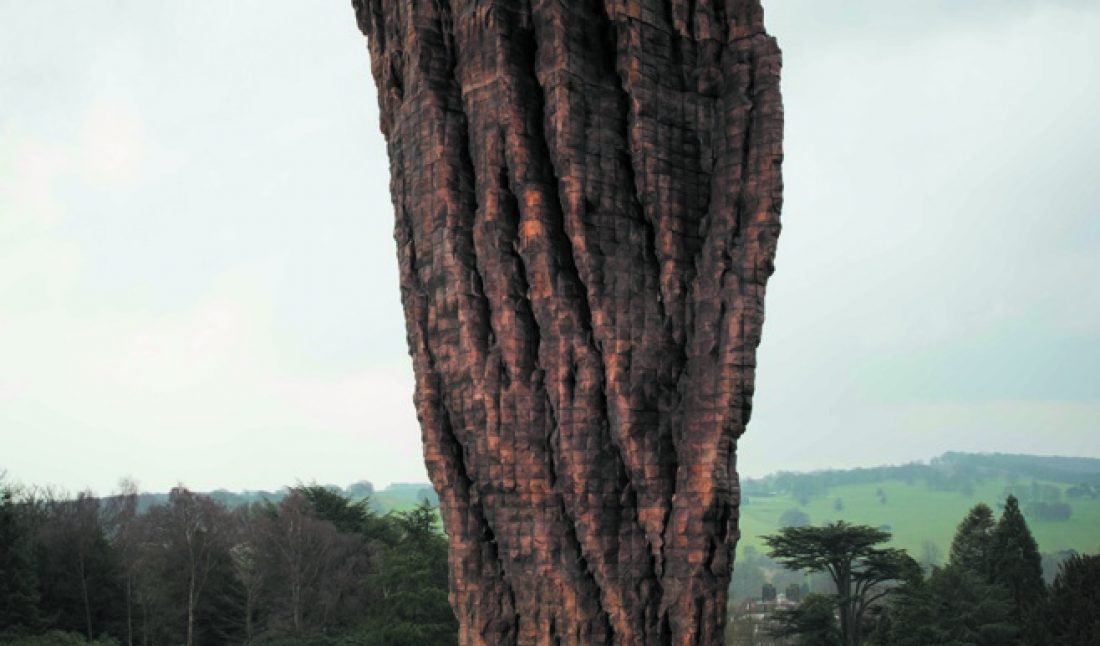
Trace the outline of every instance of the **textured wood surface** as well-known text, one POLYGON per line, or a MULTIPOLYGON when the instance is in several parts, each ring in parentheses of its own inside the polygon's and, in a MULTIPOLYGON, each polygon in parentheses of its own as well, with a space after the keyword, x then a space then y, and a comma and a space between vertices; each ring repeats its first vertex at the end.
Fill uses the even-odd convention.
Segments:
POLYGON ((464 644, 720 644, 738 517, 736 444, 749 419, 766 281, 773 271, 781 202, 782 121, 779 49, 764 30, 759 0, 353 0, 359 26, 367 38, 389 156, 401 284, 426 462, 451 542, 451 596, 464 644))

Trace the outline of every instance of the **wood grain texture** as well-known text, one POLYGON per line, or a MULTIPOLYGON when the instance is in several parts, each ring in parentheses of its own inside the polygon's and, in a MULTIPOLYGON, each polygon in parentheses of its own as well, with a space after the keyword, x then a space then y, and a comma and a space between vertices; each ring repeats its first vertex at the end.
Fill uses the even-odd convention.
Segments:
POLYGON ((756 354, 780 225, 782 140, 779 49, 764 29, 758 0, 353 0, 359 27, 367 37, 389 157, 402 294, 426 461, 451 543, 451 594, 463 644, 720 644, 740 500, 734 453, 751 411, 756 354))

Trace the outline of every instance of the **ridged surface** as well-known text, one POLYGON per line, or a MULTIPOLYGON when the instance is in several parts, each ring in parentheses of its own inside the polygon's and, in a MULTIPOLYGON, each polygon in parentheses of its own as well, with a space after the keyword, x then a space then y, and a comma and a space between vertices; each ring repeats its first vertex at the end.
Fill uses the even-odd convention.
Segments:
POLYGON ((782 119, 779 49, 763 28, 759 0, 354 0, 359 27, 367 37, 390 161, 402 293, 426 460, 451 542, 451 594, 464 644, 721 644, 739 499, 734 450, 750 414, 756 352, 764 316, 764 286, 773 269, 781 203, 782 119))

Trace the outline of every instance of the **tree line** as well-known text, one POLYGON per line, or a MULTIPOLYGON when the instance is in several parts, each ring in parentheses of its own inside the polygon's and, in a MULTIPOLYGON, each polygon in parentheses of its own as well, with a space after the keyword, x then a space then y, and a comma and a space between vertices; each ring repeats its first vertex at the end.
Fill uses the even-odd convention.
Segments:
POLYGON ((751 504, 752 498, 789 494, 804 505, 812 499, 828 495, 830 489, 841 486, 873 484, 893 480, 911 483, 921 481, 930 489, 940 491, 955 491, 969 495, 974 494, 975 486, 989 480, 1007 479, 1015 484, 1006 492, 1034 505, 1031 511, 1046 515, 1048 520, 1062 520, 1069 508, 1060 498, 1048 499, 1053 495, 1048 484, 1045 491, 1037 491, 1037 482, 1026 488, 1018 484, 1022 479, 1041 480, 1069 485, 1066 494, 1075 498, 1100 498, 1100 459, 1000 454, 974 454, 949 452, 926 463, 916 462, 900 465, 840 470, 826 470, 804 473, 782 471, 759 478, 742 479, 743 504, 751 504))
POLYGON ((447 540, 439 529, 437 512, 427 500, 411 510, 380 515, 364 500, 355 500, 322 486, 294 486, 281 500, 255 502, 232 509, 211 497, 177 486, 162 503, 143 508, 135 486, 127 483, 119 494, 102 500, 89 493, 67 496, 0 483, 0 643, 39 644, 123 644, 127 646, 237 644, 284 646, 363 644, 428 646, 457 643, 457 625, 447 597, 447 540))
POLYGON ((1050 586, 1044 581, 1039 551, 1015 496, 1007 497, 999 520, 985 503, 974 506, 958 526, 946 566, 923 568, 903 550, 886 547, 891 533, 873 527, 836 522, 821 526, 789 526, 764 538, 771 557, 790 570, 825 574, 832 584, 830 593, 808 595, 797 607, 775 613, 769 631, 776 643, 812 646, 860 646, 864 644, 907 646, 1070 646, 1100 644, 1100 555, 1074 555, 1064 561, 1050 586))

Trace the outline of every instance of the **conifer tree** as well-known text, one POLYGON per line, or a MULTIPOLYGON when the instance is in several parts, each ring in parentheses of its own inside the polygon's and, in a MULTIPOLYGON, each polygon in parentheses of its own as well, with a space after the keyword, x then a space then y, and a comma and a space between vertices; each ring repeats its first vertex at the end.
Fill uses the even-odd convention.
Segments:
POLYGON ((371 646, 422 646, 426 644, 455 644, 458 626, 455 615, 448 602, 447 538, 437 530, 438 518, 435 508, 425 499, 420 505, 408 511, 392 513, 386 517, 398 530, 398 540, 384 549, 377 572, 372 578, 372 585, 383 593, 371 610, 372 631, 365 643, 371 646))
POLYGON ((38 629, 41 620, 39 606, 38 582, 34 565, 31 538, 12 489, 0 481, 0 632, 15 629, 38 629))
POLYGON ((1050 637, 1054 643, 1071 645, 1100 644, 1100 555, 1082 556, 1074 555, 1062 563, 1052 585, 1049 618, 1050 637))
POLYGON ((992 533, 990 561, 992 580, 1003 585, 1009 590, 1018 609, 1023 610, 1038 604, 1045 598, 1046 592, 1042 576, 1041 559, 1036 542, 1019 507, 1018 500, 1013 496, 1008 496, 1003 513, 992 533))
POLYGON ((875 643, 893 646, 926 646, 932 644, 942 644, 984 646, 1000 646, 1011 643, 1018 630, 1012 619, 1012 603, 1007 591, 1000 585, 988 583, 984 576, 965 566, 952 564, 944 568, 935 568, 927 581, 910 581, 900 588, 891 605, 880 634, 876 635, 875 643))
POLYGON ((950 548, 949 565, 957 567, 961 567, 978 574, 984 578, 988 578, 990 574, 990 555, 992 536, 996 523, 992 510, 985 503, 977 503, 958 526, 950 548))
POLYGON ((1046 586, 1042 577, 1041 558, 1036 542, 1019 507, 1018 500, 1010 495, 1006 500, 1005 507, 991 537, 990 566, 990 580, 1005 587, 1009 592, 1013 602, 1014 613, 1024 644, 1045 644, 1041 619, 1047 594, 1046 586))
POLYGON ((864 617, 875 602, 895 590, 894 583, 920 577, 919 565, 902 549, 879 547, 891 539, 890 533, 866 525, 853 525, 840 521, 820 527, 783 527, 777 534, 762 536, 771 557, 788 569, 827 573, 835 585, 838 594, 834 595, 839 621, 840 642, 846 646, 860 646, 864 631, 864 617))

